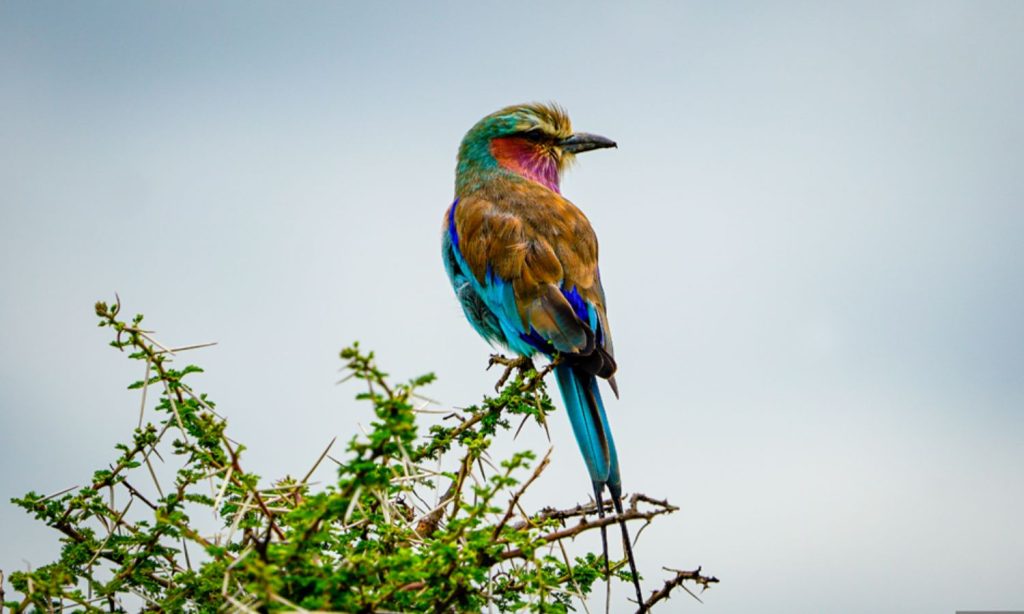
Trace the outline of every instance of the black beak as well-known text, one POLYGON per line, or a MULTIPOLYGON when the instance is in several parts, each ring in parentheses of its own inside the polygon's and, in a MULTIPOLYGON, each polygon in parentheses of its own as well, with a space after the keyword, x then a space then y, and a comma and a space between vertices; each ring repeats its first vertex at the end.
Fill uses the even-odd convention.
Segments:
POLYGON ((585 133, 576 133, 569 137, 560 141, 559 144, 564 151, 574 154, 602 148, 618 147, 615 142, 602 136, 585 133))

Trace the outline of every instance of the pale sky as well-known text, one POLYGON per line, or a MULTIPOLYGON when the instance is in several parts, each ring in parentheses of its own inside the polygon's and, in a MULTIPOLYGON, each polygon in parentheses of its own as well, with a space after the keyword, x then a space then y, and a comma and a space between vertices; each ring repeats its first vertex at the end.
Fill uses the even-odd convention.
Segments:
MULTIPOLYGON (((142 372, 107 345, 108 331, 96 328, 91 304, 119 292, 129 312, 143 311, 166 343, 220 342, 192 358, 208 370, 193 381, 218 401, 253 470, 269 478, 304 472, 332 436, 348 439, 369 416, 350 386, 336 386, 339 348, 358 338, 398 378, 435 370, 440 380, 426 392, 446 406, 468 406, 491 388, 495 374, 482 371, 490 350, 463 319, 438 255, 441 218, 452 198, 455 151, 463 134, 480 117, 510 103, 554 100, 568 108, 577 129, 615 138, 620 148, 585 154, 563 182, 563 193, 587 213, 601 241, 601 266, 617 353, 621 399, 607 401, 627 489, 669 499, 683 509, 648 528, 636 549, 647 590, 661 585, 661 566, 703 569, 723 580, 698 604, 680 593, 664 611, 951 613, 958 609, 1024 609, 1024 68, 1024 2, 787 3, 448 3, 146 3, 6 1, 0 4, 0 322, 0 570, 42 565, 58 554, 57 535, 6 502, 28 490, 51 492, 82 482, 114 455, 112 445, 128 437, 137 417, 137 395, 124 388, 142 372)), ((573 505, 591 490, 564 415, 552 418, 553 463, 533 492, 533 505, 573 505)), ((541 431, 528 429, 500 450, 547 447, 541 431)))

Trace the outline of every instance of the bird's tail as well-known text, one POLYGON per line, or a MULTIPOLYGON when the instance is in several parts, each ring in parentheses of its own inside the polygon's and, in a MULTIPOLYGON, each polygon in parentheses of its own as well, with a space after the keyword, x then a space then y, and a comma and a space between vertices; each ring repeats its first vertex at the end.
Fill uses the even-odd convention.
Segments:
POLYGON ((556 378, 573 428, 574 434, 584 459, 595 489, 600 489, 607 485, 613 497, 621 495, 621 484, 617 457, 614 443, 595 376, 570 365, 562 364, 555 367, 556 378))
MULTIPOLYGON (((598 387, 596 376, 567 364, 561 364, 555 367, 556 377, 576 439, 586 464, 593 485, 599 517, 605 518, 603 492, 607 486, 616 512, 620 517, 619 523, 623 537, 623 547, 629 563, 640 608, 644 610, 644 603, 631 545, 631 541, 625 521, 621 519, 623 512, 621 497, 621 481, 617 456, 612 435, 598 387)), ((601 529, 603 549, 607 575, 608 569, 607 529, 602 525, 601 529)))

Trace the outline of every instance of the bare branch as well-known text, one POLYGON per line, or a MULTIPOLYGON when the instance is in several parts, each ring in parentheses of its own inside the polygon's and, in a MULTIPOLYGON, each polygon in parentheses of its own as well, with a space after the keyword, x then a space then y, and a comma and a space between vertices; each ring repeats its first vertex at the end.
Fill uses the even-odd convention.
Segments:
MULTIPOLYGON (((636 494, 631 497, 630 507, 620 515, 615 514, 607 515, 602 518, 587 520, 585 513, 582 520, 576 525, 540 536, 547 543, 574 537, 588 531, 615 524, 621 521, 628 521, 641 519, 648 521, 657 516, 675 512, 679 509, 663 501, 659 501, 643 495, 636 494), (642 511, 637 507, 641 501, 646 502, 654 506, 652 510, 642 511)), ((566 510, 557 510, 548 514, 548 518, 562 517, 566 518, 579 515, 579 511, 585 509, 582 505, 566 510)), ((519 548, 502 553, 501 558, 504 560, 526 556, 519 548)), ((534 524, 534 518, 529 523, 534 524)))
POLYGON ((678 587, 681 587, 698 601, 702 601, 682 583, 691 581, 701 586, 702 592, 708 588, 710 584, 717 583, 720 581, 715 577, 708 577, 701 574, 702 567, 698 567, 696 570, 690 571, 675 570, 667 568, 662 568, 667 571, 674 572, 675 576, 665 582, 664 586, 657 591, 653 592, 652 596, 646 600, 640 609, 638 609, 638 613, 650 610, 652 606, 660 601, 668 599, 672 590, 678 587))

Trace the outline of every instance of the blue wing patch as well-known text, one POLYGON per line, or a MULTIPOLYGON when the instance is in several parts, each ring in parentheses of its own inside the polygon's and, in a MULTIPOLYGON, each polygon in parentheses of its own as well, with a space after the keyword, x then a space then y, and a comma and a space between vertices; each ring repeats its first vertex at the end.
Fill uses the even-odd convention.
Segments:
MULTIPOLYGON (((527 329, 520 317, 512 283, 498 277, 488 265, 483 284, 477 279, 464 259, 459 248, 460 239, 455 221, 455 213, 460 201, 457 197, 450 209, 442 246, 446 270, 466 317, 477 332, 490 342, 499 344, 519 354, 529 356, 538 351, 548 355, 554 354, 556 350, 553 344, 531 326, 527 329)), ((582 298, 577 287, 560 289, 578 319, 595 333, 598 344, 603 345, 603 334, 596 309, 582 298)))

